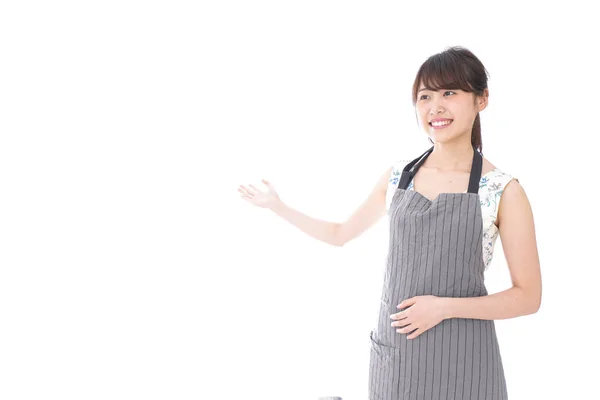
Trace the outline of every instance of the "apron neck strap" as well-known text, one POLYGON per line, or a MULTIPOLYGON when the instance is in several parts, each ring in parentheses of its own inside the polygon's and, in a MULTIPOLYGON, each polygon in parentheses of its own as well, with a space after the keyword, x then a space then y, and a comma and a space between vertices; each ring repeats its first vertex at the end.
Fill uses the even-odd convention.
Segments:
MULTIPOLYGON (((406 165, 403 169, 398 187, 402 189, 406 189, 420 167, 424 162, 426 158, 430 155, 434 148, 433 146, 406 165)), ((475 147, 473 147, 474 152, 473 157, 468 188, 468 193, 478 193, 479 189, 479 183, 481 178, 482 166, 482 157, 475 147)))

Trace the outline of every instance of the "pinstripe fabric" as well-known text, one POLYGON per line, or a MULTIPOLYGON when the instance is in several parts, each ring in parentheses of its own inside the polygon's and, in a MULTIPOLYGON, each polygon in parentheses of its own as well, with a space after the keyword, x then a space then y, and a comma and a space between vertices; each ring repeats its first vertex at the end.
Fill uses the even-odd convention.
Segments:
POLYGON ((408 333, 398 333, 391 323, 390 315, 399 311, 396 306, 404 300, 416 296, 429 294, 442 297, 472 297, 488 295, 484 282, 484 264, 482 250, 482 215, 478 193, 441 193, 432 201, 416 191, 398 187, 395 193, 389 210, 390 240, 377 328, 370 331, 369 400, 436 400, 440 399, 463 400, 507 400, 507 388, 493 320, 464 319, 458 318, 447 319, 413 339, 407 340, 408 333))

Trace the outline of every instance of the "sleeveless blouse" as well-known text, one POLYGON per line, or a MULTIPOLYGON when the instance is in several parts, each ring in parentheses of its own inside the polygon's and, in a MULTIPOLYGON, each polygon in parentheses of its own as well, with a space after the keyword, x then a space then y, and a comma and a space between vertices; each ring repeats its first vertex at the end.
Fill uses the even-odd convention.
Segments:
MULTIPOLYGON (((496 240, 499 235, 499 230, 495 223, 497 216, 500 199, 506 185, 513 179, 518 180, 518 179, 507 173, 496 168, 483 175, 482 173, 479 188, 480 205, 482 210, 483 228, 483 256, 486 271, 491 262, 496 240)), ((400 177, 403 169, 411 160, 399 160, 393 164, 391 175, 389 179, 386 195, 386 213, 388 213, 392 198, 398 186, 400 177)), ((414 183, 412 180, 406 190, 414 190, 414 183)))

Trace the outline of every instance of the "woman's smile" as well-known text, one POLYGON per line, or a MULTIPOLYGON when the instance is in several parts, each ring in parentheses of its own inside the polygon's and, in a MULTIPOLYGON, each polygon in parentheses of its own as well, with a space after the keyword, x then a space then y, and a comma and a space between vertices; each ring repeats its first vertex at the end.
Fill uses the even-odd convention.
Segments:
POLYGON ((435 120, 431 122, 429 122, 429 125, 433 127, 433 129, 440 130, 438 129, 443 129, 448 126, 454 121, 452 120, 441 120, 437 121, 435 120))

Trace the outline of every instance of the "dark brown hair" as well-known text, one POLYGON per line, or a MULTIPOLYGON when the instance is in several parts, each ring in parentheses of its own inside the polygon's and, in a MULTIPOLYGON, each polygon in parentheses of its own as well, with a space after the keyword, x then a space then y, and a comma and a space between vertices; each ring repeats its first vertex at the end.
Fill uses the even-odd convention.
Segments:
MULTIPOLYGON (((443 51, 428 58, 421 66, 417 73, 413 86, 412 96, 413 106, 416 105, 419 87, 422 82, 426 87, 433 90, 448 89, 458 89, 468 92, 474 92, 476 96, 481 96, 487 87, 488 73, 481 62, 472 52, 465 48, 460 46, 447 47, 444 51, 443 51)), ((471 139, 472 146, 478 149, 482 155, 482 145, 480 119, 479 112, 475 119, 472 130, 471 139)))

